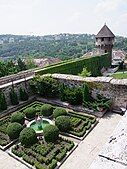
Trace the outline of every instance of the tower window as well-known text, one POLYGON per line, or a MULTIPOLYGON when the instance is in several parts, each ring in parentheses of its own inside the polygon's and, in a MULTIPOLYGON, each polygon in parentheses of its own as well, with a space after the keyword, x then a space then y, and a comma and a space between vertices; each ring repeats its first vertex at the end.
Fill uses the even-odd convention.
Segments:
POLYGON ((104 38, 102 38, 101 41, 104 41, 104 38))
POLYGON ((108 40, 111 41, 111 38, 109 36, 108 40))

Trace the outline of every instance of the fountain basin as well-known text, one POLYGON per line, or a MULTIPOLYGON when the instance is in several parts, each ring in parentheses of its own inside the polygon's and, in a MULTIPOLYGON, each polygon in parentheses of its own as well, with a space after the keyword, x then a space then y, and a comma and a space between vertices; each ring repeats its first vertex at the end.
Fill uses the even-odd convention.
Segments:
POLYGON ((39 123, 34 120, 32 120, 32 121, 28 123, 27 127, 30 127, 34 129, 37 134, 42 134, 43 132, 43 128, 49 124, 53 124, 53 122, 51 120, 44 118, 40 121, 40 124, 37 124, 39 123), (40 127, 40 125, 41 125, 41 126, 40 127))

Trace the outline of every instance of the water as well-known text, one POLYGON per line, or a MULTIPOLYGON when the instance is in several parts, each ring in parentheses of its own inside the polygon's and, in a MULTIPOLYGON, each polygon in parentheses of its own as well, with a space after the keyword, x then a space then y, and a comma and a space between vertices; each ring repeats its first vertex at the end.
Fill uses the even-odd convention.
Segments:
POLYGON ((43 122, 42 120, 40 124, 40 121, 38 125, 38 121, 36 124, 35 120, 30 126, 32 128, 36 131, 40 131, 43 130, 44 127, 49 124, 49 122, 45 120, 43 120, 43 122), (38 127, 41 123, 42 128, 38 127))

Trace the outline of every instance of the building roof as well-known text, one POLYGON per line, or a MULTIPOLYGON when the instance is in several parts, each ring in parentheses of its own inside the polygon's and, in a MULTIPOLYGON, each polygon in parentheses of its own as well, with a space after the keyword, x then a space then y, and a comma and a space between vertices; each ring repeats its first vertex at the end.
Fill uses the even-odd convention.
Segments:
POLYGON ((112 32, 107 26, 106 23, 101 29, 96 36, 96 38, 107 37, 109 37, 114 38, 115 36, 112 32))

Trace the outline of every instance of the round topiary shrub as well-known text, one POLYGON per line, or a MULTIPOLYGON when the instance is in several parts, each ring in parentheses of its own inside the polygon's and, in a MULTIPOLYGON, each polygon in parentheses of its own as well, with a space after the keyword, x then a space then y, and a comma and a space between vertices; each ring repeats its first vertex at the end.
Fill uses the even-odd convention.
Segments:
POLYGON ((37 142, 37 137, 35 132, 34 129, 33 129, 29 127, 28 128, 24 128, 21 132, 19 138, 20 141, 22 145, 25 145, 23 146, 28 147, 32 145, 37 142))
POLYGON ((11 140, 17 139, 18 138, 20 133, 23 129, 23 126, 20 124, 16 122, 12 123, 10 123, 7 128, 7 131, 6 131, 11 140))
POLYGON ((50 124, 46 126, 43 130, 44 137, 47 143, 48 142, 54 142, 58 139, 59 135, 59 128, 58 130, 57 126, 51 125, 50 124))
POLYGON ((57 118, 59 116, 64 116, 62 115, 66 116, 67 114, 67 113, 66 109, 58 107, 58 108, 55 109, 53 113, 54 118, 57 118))
POLYGON ((49 104, 44 104, 41 108, 41 115, 45 116, 48 117, 46 116, 51 116, 53 113, 53 106, 49 104))
POLYGON ((35 118, 36 112, 37 112, 35 108, 31 107, 27 108, 23 111, 28 119, 30 119, 35 118))
POLYGON ((12 113, 11 120, 12 123, 15 122, 19 123, 23 125, 25 120, 24 114, 20 112, 17 112, 13 114, 12 113))
POLYGON ((71 125, 70 120, 71 119, 67 116, 61 116, 57 117, 55 121, 55 125, 59 128, 60 131, 65 132, 69 130, 71 125))

